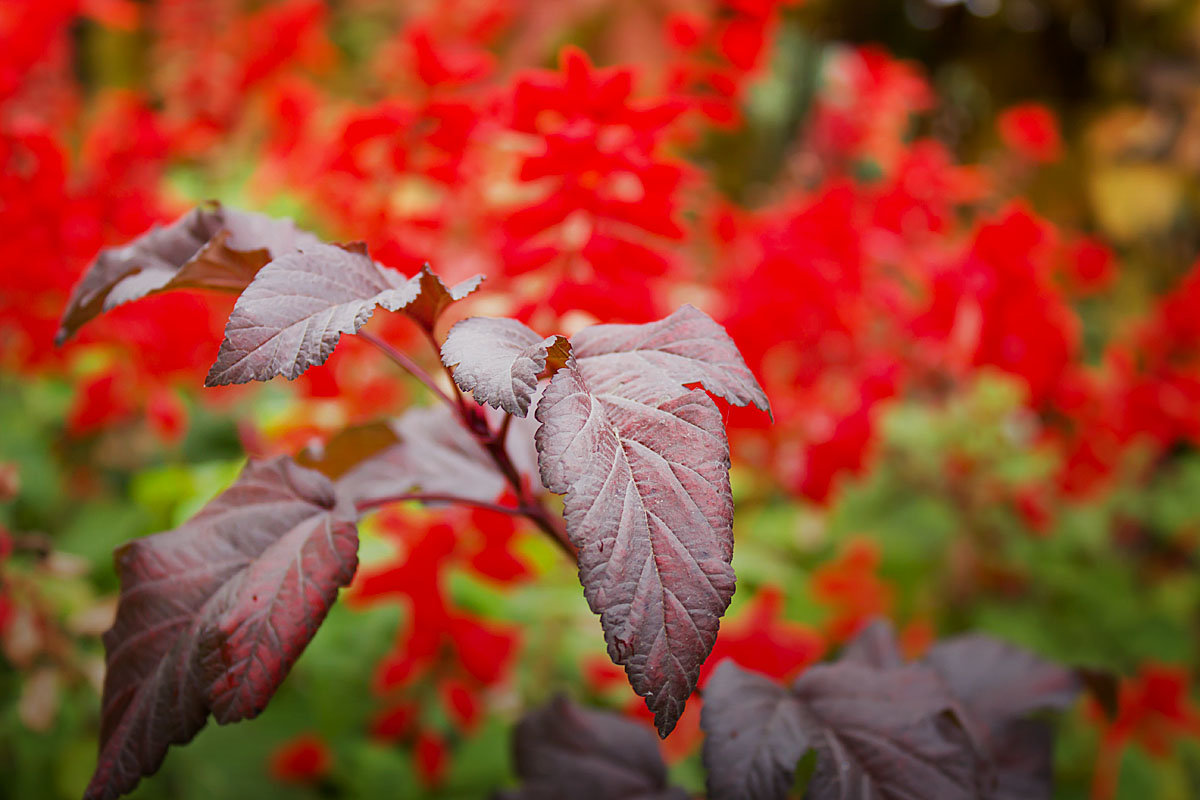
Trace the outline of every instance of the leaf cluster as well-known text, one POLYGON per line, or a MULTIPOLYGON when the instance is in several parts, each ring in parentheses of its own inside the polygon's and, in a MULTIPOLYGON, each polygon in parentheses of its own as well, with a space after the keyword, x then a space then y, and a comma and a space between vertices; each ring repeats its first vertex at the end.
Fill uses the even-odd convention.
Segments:
MULTIPOLYGON (((396 421, 368 430, 348 430, 305 466, 288 457, 249 463, 234 483, 184 526, 128 544, 116 553, 122 589, 115 626, 105 637, 107 660, 100 761, 86 797, 116 798, 159 767, 170 745, 189 741, 211 715, 221 724, 260 714, 357 568, 357 519, 393 502, 458 503, 488 507, 506 489, 518 498, 511 512, 528 517, 577 560, 585 595, 603 627, 610 656, 653 712, 662 737, 672 730, 697 682, 734 588, 729 448, 720 411, 712 397, 768 410, 767 398, 723 329, 696 308, 685 306, 665 319, 643 325, 596 325, 571 336, 540 336, 516 320, 473 317, 455 324, 440 346, 441 359, 456 389, 501 412, 501 419, 449 396, 414 360, 374 337, 369 339, 422 381, 443 404, 411 409, 396 421), (542 501, 546 492, 566 495, 561 522, 542 501), (535 404, 536 432, 526 421, 535 404)), ((62 319, 61 339, 107 308, 148 294, 180 287, 240 291, 206 385, 296 377, 329 357, 342 335, 359 333, 377 307, 406 314, 436 346, 436 326, 444 309, 477 289, 480 276, 448 289, 427 266, 410 278, 377 263, 362 245, 328 245, 284 222, 219 207, 198 210, 121 248, 104 251, 82 278, 62 319)))
MULTIPOLYGON (((1034 713, 1069 708, 1083 687, 1082 675, 999 640, 975 634, 940 641, 920 662, 905 663, 890 624, 878 619, 851 641, 836 662, 812 666, 787 687, 727 660, 719 664, 705 687, 701 726, 706 736, 703 752, 710 800, 783 800, 790 795, 804 756, 815 753, 815 768, 804 783, 809 800, 928 798, 1010 800, 1051 797, 1053 724, 1034 713)), ((576 795, 583 776, 585 797, 683 798, 682 790, 666 785, 659 746, 637 724, 615 715, 585 710, 559 698, 523 718, 514 735, 514 757, 522 788, 500 797, 515 800, 576 795)))

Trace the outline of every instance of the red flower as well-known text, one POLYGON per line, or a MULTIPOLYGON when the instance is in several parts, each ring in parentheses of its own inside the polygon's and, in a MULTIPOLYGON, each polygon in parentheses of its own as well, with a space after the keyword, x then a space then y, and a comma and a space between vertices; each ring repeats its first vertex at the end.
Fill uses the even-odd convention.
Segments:
POLYGON ((152 392, 147 402, 146 415, 152 430, 164 443, 177 444, 186 432, 188 423, 187 410, 179 396, 174 390, 164 387, 152 392))
POLYGON ((411 49, 412 68, 421 82, 430 87, 467 83, 485 77, 491 70, 492 60, 487 51, 468 45, 456 47, 447 42, 435 39, 426 28, 418 24, 408 28, 404 36, 411 49))
POLYGON ((915 321, 915 332, 946 344, 947 366, 952 369, 961 355, 971 367, 994 366, 1025 379, 1029 389, 1031 405, 1040 406, 1050 398, 1078 351, 1080 321, 1050 279, 1055 235, 1049 224, 1026 209, 1016 205, 995 220, 979 226, 964 259, 934 276, 932 301, 927 312, 915 321))
POLYGON ((422 730, 417 735, 414 747, 413 758, 420 779, 426 786, 434 787, 440 784, 444 778, 448 764, 449 754, 446 744, 442 738, 436 734, 427 730, 422 730))
POLYGON ((1104 290, 1111 284, 1116 275, 1115 259, 1113 253, 1105 244, 1093 238, 1084 237, 1075 242, 1068 250, 1066 256, 1066 272, 1068 280, 1081 293, 1091 293, 1104 290))
POLYGON ((479 620, 463 615, 449 619, 448 633, 455 646, 460 663, 467 674, 486 687, 498 683, 507 673, 519 642, 519 633, 517 629, 479 620))
POLYGON ((634 288, 673 269, 673 262, 663 248, 663 239, 680 239, 684 232, 676 219, 677 193, 684 175, 683 165, 667 160, 659 151, 666 129, 683 109, 673 102, 638 103, 632 100, 633 72, 628 69, 595 69, 580 50, 568 47, 562 51, 560 73, 527 72, 518 81, 512 95, 512 129, 534 138, 534 144, 520 162, 519 180, 545 186, 539 198, 510 210, 502 225, 504 266, 511 276, 558 263, 561 290, 549 298, 550 308, 559 315, 576 308, 597 313, 600 307, 617 319, 646 322, 660 311, 654 294, 634 288), (562 291, 563 286, 586 287, 587 291, 562 291))
POLYGON ((458 673, 484 687, 500 682, 507 673, 519 641, 518 633, 510 627, 476 618, 451 608, 442 588, 442 572, 453 560, 458 549, 458 536, 448 522, 420 523, 401 513, 385 512, 380 519, 403 551, 394 563, 360 572, 351 590, 350 601, 360 603, 391 597, 406 599, 410 610, 407 628, 398 639, 395 648, 377 666, 375 689, 383 694, 407 686, 417 677, 436 667, 458 673))
POLYGON ((602 692, 625 683, 625 674, 623 669, 614 664, 607 655, 595 654, 590 654, 584 658, 581 667, 585 683, 595 691, 602 692))
MULTIPOLYGON (((472 568, 481 575, 503 582, 512 582, 531 576, 530 568, 510 550, 522 528, 517 520, 509 515, 477 508, 470 511, 470 520, 480 540, 468 557, 472 568)), ((511 493, 500 501, 506 504, 516 504, 511 493)))
POLYGON ((819 633, 805 625, 786 621, 782 616, 784 596, 777 587, 764 587, 757 592, 746 609, 736 617, 723 623, 712 652, 702 667, 699 682, 702 687, 718 663, 729 657, 744 667, 770 676, 779 680, 788 680, 819 659, 826 647, 819 633))
POLYGON ((452 721, 462 730, 468 732, 474 729, 478 723, 482 712, 479 698, 476 692, 463 681, 451 679, 441 682, 440 689, 443 704, 452 721))
POLYGON ((1056 161, 1060 157, 1062 144, 1057 119, 1052 111, 1044 105, 1035 102, 1011 107, 1000 114, 997 120, 997 128, 1002 139, 1006 146, 1030 161, 1045 163, 1056 161))
POLYGON ((1132 743, 1140 744, 1154 759, 1166 758, 1181 737, 1200 738, 1200 712, 1191 696, 1191 679, 1185 667, 1148 663, 1142 665, 1137 676, 1123 681, 1120 690, 1117 716, 1111 721, 1104 720, 1099 711, 1092 711, 1102 730, 1102 737, 1092 789, 1092 800, 1110 800, 1115 794, 1122 752, 1132 743))
POLYGON ((796 0, 719 0, 709 19, 680 13, 668 16, 665 29, 667 39, 681 54, 682 58, 669 69, 668 82, 671 92, 699 111, 712 124, 731 127, 741 122, 741 103, 746 87, 762 66, 779 19, 780 9, 796 0))
POLYGON ((14 607, 7 594, 7 586, 3 579, 3 562, 11 555, 12 546, 11 535, 4 527, 0 525, 0 636, 4 633, 14 614, 14 607))
POLYGON ((1029 528, 1039 534, 1046 534, 1049 530, 1054 518, 1051 506, 1051 499, 1042 485, 1031 485, 1023 487, 1017 491, 1015 498, 1016 510, 1029 528))
POLYGON ((811 137, 814 148, 825 161, 835 165, 865 159, 882 167, 886 174, 907 150, 906 135, 913 115, 933 107, 934 95, 925 77, 914 64, 894 58, 881 48, 869 46, 835 52, 828 70, 834 88, 818 95, 811 137))
POLYGON ((278 747, 270 756, 269 765, 269 773, 275 780, 286 783, 314 783, 328 774, 332 766, 333 756, 325 742, 314 734, 301 734, 278 747))
POLYGON ((5 588, 3 584, 0 584, 0 635, 4 634, 9 624, 15 615, 14 607, 11 601, 7 595, 3 590, 5 588))
POLYGON ((419 710, 413 703, 400 703, 377 714, 370 724, 369 729, 372 736, 382 741, 395 741, 408 735, 419 716, 419 710))
POLYGON ((23 89, 31 72, 51 48, 58 44, 62 44, 69 33, 68 27, 77 13, 78 0, 51 0, 47 2, 20 2, 11 4, 0 18, 0 100, 6 100, 23 89))
POLYGON ((92 434, 111 424, 130 418, 136 408, 129 386, 130 378, 115 370, 96 374, 83 382, 77 391, 68 415, 67 428, 74 437, 92 434))
POLYGON ((333 59, 335 51, 325 37, 326 23, 326 8, 324 3, 313 0, 290 0, 267 7, 244 18, 237 32, 241 37, 235 48, 243 59, 238 85, 241 94, 296 62, 318 69, 327 65, 333 59))
POLYGON ((817 598, 831 610, 831 617, 826 624, 826 631, 830 640, 836 643, 844 643, 854 636, 872 617, 889 614, 892 602, 892 588, 877 576, 880 554, 877 545, 865 539, 854 539, 849 542, 838 557, 819 566, 812 574, 812 591, 817 598))

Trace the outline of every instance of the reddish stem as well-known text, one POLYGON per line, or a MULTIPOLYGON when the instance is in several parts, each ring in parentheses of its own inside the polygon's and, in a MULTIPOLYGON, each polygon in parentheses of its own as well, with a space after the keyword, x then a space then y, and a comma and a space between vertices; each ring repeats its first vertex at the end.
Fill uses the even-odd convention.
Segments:
MULTIPOLYGON (((367 331, 360 331, 357 335, 373 345, 392 361, 415 377, 430 390, 433 394, 446 403, 455 408, 455 402, 440 388, 432 377, 418 364, 411 357, 394 347, 390 343, 367 331)), ((461 408, 461 398, 457 407, 461 408)))
POLYGON ((453 399, 441 390, 427 373, 409 357, 374 335, 364 332, 360 334, 398 364, 419 379, 447 404, 457 409, 462 424, 485 450, 512 488, 518 500, 516 508, 449 495, 435 494, 404 494, 362 504, 357 508, 360 512, 400 501, 454 502, 507 514, 524 516, 547 535, 574 561, 578 562, 578 551, 571 542, 561 519, 546 508, 537 496, 531 493, 509 456, 505 445, 512 416, 506 414, 498 429, 493 430, 485 416, 472 410, 466 403, 463 395, 454 382, 452 371, 440 360, 440 345, 432 331, 421 326, 452 384, 454 395, 453 399))

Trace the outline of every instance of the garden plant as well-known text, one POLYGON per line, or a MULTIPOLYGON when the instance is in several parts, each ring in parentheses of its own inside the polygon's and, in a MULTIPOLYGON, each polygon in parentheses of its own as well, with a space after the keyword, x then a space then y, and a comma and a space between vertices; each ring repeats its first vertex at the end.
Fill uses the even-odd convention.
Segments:
POLYGON ((1199 4, 1193 0, 904 0, 561 0, 17 0, 0 8, 0 798, 696 798, 1177 799, 1200 796, 1200 511, 1200 227, 1199 4))

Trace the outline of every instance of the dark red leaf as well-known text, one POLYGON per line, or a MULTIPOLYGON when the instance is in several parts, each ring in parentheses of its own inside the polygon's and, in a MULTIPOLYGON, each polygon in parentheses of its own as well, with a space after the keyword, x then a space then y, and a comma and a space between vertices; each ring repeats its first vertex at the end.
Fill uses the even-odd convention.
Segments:
POLYGON ((415 300, 404 309, 406 314, 428 331, 432 332, 439 318, 446 308, 454 302, 462 299, 477 289, 483 279, 483 275, 476 275, 449 289, 442 282, 426 265, 417 276, 420 282, 420 289, 415 300))
POLYGON ((793 684, 792 693, 802 701, 812 721, 811 737, 818 755, 817 768, 808 786, 809 800, 899 800, 916 797, 935 797, 941 800, 975 800, 979 783, 978 758, 962 728, 945 714, 955 706, 932 671, 916 665, 884 670, 846 663, 812 667, 793 684))
POLYGON ((119 305, 157 292, 186 288, 202 288, 238 292, 248 286, 259 269, 272 259, 320 244, 318 237, 295 227, 290 220, 273 218, 257 213, 240 211, 214 204, 210 207, 197 207, 166 227, 157 226, 125 246, 103 250, 88 268, 74 290, 57 335, 57 343, 61 344, 89 320, 119 305))
POLYGON ((812 800, 904 800, 908 798, 977 798, 978 760, 964 732, 946 713, 954 706, 935 673, 918 665, 883 670, 848 662, 811 667, 787 690, 725 661, 707 683, 701 723, 707 735, 704 752, 711 800, 786 798, 800 757, 810 748, 817 752, 817 766, 806 796, 812 800))
MULTIPOLYGON (((1046 721, 1024 719, 1030 712, 1065 708, 1075 701, 1083 685, 1078 672, 1044 660, 1027 651, 988 636, 973 634, 952 638, 934 646, 922 662, 938 675, 953 702, 955 713, 984 757, 981 767, 980 795, 991 800, 1018 800, 1022 798, 1048 798, 1052 792, 1052 730, 1046 721)), ((848 644, 840 660, 886 668, 902 664, 893 626, 882 618, 871 623, 848 644)))
POLYGON ((583 330, 570 340, 574 354, 551 381, 537 407, 539 464, 544 485, 551 491, 566 495, 564 512, 571 541, 579 551, 580 578, 591 609, 600 615, 611 659, 626 668, 631 684, 653 712, 661 736, 671 732, 696 684, 700 667, 713 645, 720 619, 734 591, 732 505, 728 476, 729 450, 721 415, 708 393, 684 386, 697 384, 733 403, 769 408, 765 396, 723 329, 697 309, 686 306, 663 320, 643 325, 599 325, 583 330))
POLYGON ((1081 682, 1074 671, 1043 659, 1023 649, 985 635, 969 634, 937 643, 924 659, 943 679, 952 695, 960 701, 974 719, 989 728, 996 728, 1036 710, 1065 709, 1075 701, 1082 687, 1081 682))
POLYGON ((894 629, 890 622, 884 619, 875 619, 858 633, 844 648, 838 661, 854 663, 879 669, 889 669, 903 665, 904 659, 901 653, 894 629))
MULTIPOLYGON (((427 267, 411 278, 374 262, 363 249, 319 245, 272 261, 260 271, 238 299, 225 330, 225 339, 204 383, 209 386, 270 379, 280 374, 292 380, 310 367, 325 362, 344 333, 355 333, 368 321, 377 305, 393 312, 417 303, 422 319, 441 301, 421 297, 424 290, 436 285, 432 291, 446 293, 427 267)), ((448 292, 453 297, 467 294, 480 282, 477 276, 448 292)))
POLYGON ((781 685, 758 673, 742 669, 734 661, 726 660, 717 666, 705 688, 700 723, 706 734, 703 758, 709 769, 707 785, 710 799, 737 798, 756 799, 785 798, 791 789, 797 764, 811 744, 800 703, 781 685))
POLYGON ((547 371, 554 372, 564 364, 570 352, 570 345, 563 336, 540 337, 521 322, 512 319, 473 317, 458 322, 449 332, 441 349, 443 363, 452 369, 455 382, 464 392, 472 392, 477 403, 490 406, 520 417, 527 415, 540 375, 547 371))
POLYGON ((980 795, 988 800, 1050 800, 1053 794, 1053 757, 1054 729, 1048 721, 1037 719, 1015 719, 996 731, 990 742, 990 759, 986 779, 987 783, 980 795))
POLYGON ((99 762, 85 797, 114 798, 133 789, 141 777, 157 771, 170 745, 189 741, 212 714, 222 724, 258 715, 319 627, 341 586, 349 584, 358 563, 354 507, 338 496, 328 479, 285 458, 248 464, 235 483, 180 528, 131 542, 117 551, 116 560, 122 588, 116 622, 104 637, 107 654, 99 762))
MULTIPOLYGON (((465 499, 490 502, 496 499, 506 488, 505 478, 487 452, 459 421, 456 415, 443 403, 436 406, 412 408, 391 424, 399 443, 383 450, 345 473, 337 482, 339 490, 356 503, 368 503, 415 491, 428 494, 446 494, 465 499)), ((513 425, 509 431, 507 445, 510 457, 520 471, 533 475, 532 433, 529 425, 513 425)))
POLYGON ((1053 788, 1052 779, 1053 731, 1047 721, 1023 719, 1032 712, 1042 710, 1062 710, 1074 703, 1083 686, 1077 672, 1042 659, 1025 650, 988 636, 973 634, 950 639, 933 647, 924 660, 939 676, 959 705, 959 715, 988 758, 989 779, 983 794, 990 800, 1034 800, 1051 797, 1053 788))
POLYGON ((499 794, 506 800, 556 800, 565 796, 583 800, 685 800, 688 796, 684 790, 667 785, 667 771, 654 736, 649 730, 620 715, 584 709, 559 696, 543 707, 526 715, 516 727, 513 745, 517 774, 524 783, 520 788, 499 794))

